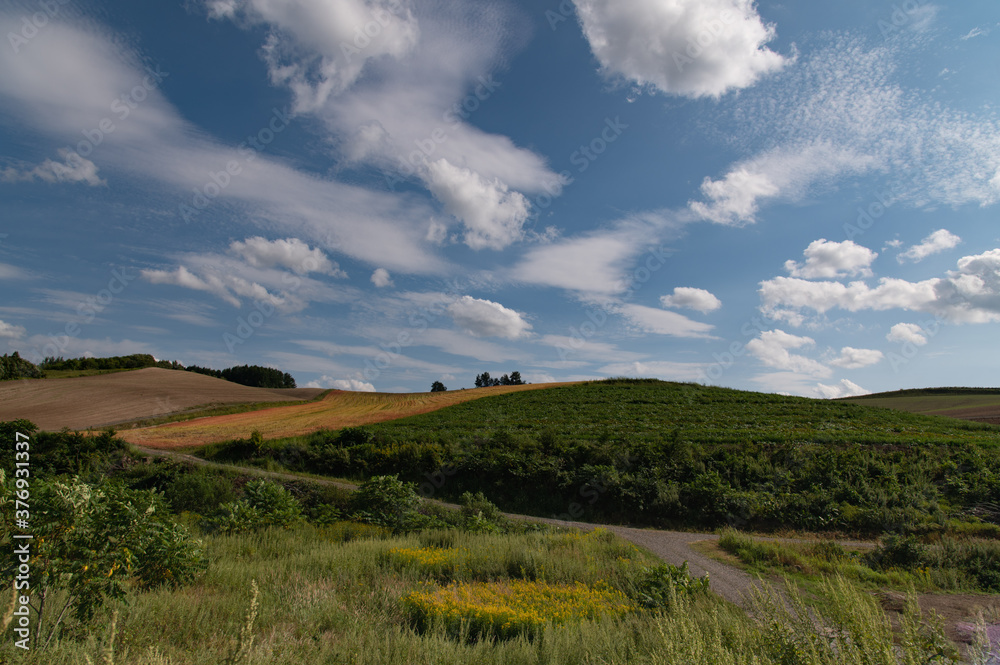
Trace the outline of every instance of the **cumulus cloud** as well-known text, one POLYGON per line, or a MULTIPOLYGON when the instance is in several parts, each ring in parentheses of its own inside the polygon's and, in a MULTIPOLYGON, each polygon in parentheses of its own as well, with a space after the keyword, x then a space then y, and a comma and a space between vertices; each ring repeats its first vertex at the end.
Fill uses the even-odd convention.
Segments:
POLYGON ((837 384, 833 385, 829 385, 818 383, 816 387, 819 396, 826 399, 833 399, 871 394, 870 391, 847 379, 843 379, 837 384))
POLYGON ((881 351, 870 349, 861 349, 850 347, 844 347, 841 351, 839 356, 833 360, 829 361, 829 364, 846 369, 857 369, 877 364, 885 357, 881 351))
POLYGON ((470 296, 464 296, 448 306, 448 312, 456 324, 471 334, 478 337, 500 337, 513 340, 527 336, 531 328, 530 324, 524 320, 521 314, 498 303, 492 301, 474 298, 470 296))
POLYGON ((512 191, 498 179, 487 180, 474 171, 454 165, 443 158, 427 164, 426 184, 429 190, 444 206, 447 212, 462 221, 465 227, 464 242, 471 248, 477 250, 487 248, 500 250, 519 240, 523 234, 523 226, 530 212, 530 203, 520 192, 512 191))
POLYGON ((620 305, 620 312, 639 332, 690 338, 711 338, 710 332, 714 329, 714 326, 693 320, 675 312, 634 304, 620 305))
POLYGON ((765 365, 780 370, 811 375, 822 378, 829 376, 832 372, 829 368, 819 362, 804 356, 790 353, 789 349, 796 349, 815 346, 815 341, 811 338, 792 335, 781 330, 763 331, 759 337, 748 342, 746 346, 747 351, 765 365))
POLYGON ((835 146, 825 140, 772 149, 752 158, 734 164, 724 176, 717 180, 706 177, 699 188, 705 200, 689 202, 689 209, 699 218, 717 223, 731 225, 755 222, 761 203, 772 199, 794 201, 799 200, 818 182, 851 173, 857 174, 870 170, 875 160, 852 148, 835 146))
POLYGON ((7 323, 1 320, 0 321, 0 338, 15 339, 19 339, 26 334, 26 329, 23 327, 7 323))
POLYGON ((704 289, 689 287, 676 287, 671 295, 661 296, 660 301, 664 307, 673 308, 687 308, 706 313, 719 309, 722 305, 721 301, 712 293, 704 289))
POLYGON ((346 274, 342 271, 318 248, 310 248, 308 244, 297 238, 289 238, 269 241, 262 237, 256 236, 240 241, 234 241, 230 246, 230 252, 242 258, 248 265, 260 268, 286 268, 300 275, 315 272, 346 278, 346 274))
POLYGON ((764 46, 775 37, 775 27, 764 23, 750 0, 574 0, 584 33, 605 74, 620 76, 640 84, 654 86, 665 93, 694 97, 719 97, 728 91, 752 86, 761 76, 782 69, 787 59, 764 46))
POLYGON ((395 285, 394 284, 388 271, 383 268, 377 268, 373 273, 370 279, 375 286, 379 288, 383 288, 395 285))
POLYGON ((308 382, 304 387, 309 388, 322 388, 361 392, 376 392, 374 385, 368 382, 355 379, 335 379, 324 374, 320 379, 308 382))
POLYGON ((954 323, 986 323, 1000 320, 1000 249, 993 249, 982 254, 963 257, 958 262, 958 270, 948 272, 945 277, 912 282, 896 278, 881 278, 874 288, 861 280, 846 284, 834 281, 809 281, 797 278, 779 277, 762 282, 759 292, 762 300, 761 310, 770 315, 797 325, 804 321, 804 312, 811 310, 819 314, 838 308, 853 312, 868 310, 879 311, 898 309, 931 313, 954 323))
POLYGON ((47 159, 38 166, 30 170, 22 171, 9 167, 0 172, 0 181, 11 182, 39 180, 50 183, 85 183, 91 186, 107 185, 106 181, 98 177, 98 167, 91 161, 83 157, 74 151, 64 148, 58 150, 62 162, 47 159))
POLYGON ((357 81, 369 60, 385 57, 402 58, 415 47, 420 37, 419 25, 407 3, 387 0, 209 0, 205 3, 211 18, 239 19, 248 24, 266 24, 270 29, 263 51, 272 83, 286 86, 293 92, 295 112, 312 112, 323 106, 331 96, 341 93, 357 81))
POLYGON ((872 276, 870 266, 878 254, 865 247, 857 245, 851 240, 836 242, 820 239, 811 243, 803 253, 807 261, 803 264, 790 260, 785 263, 785 267, 792 277, 805 279, 830 278, 838 278, 848 276, 872 276))
POLYGON ((901 264, 906 260, 910 260, 914 262, 918 262, 929 256, 955 247, 961 242, 961 238, 945 229, 941 229, 932 233, 928 236, 920 243, 899 254, 897 258, 901 264))
POLYGON ((902 343, 909 343, 918 346, 922 346, 926 345, 928 341, 923 333, 923 329, 919 325, 907 323, 899 323, 892 327, 886 337, 887 341, 902 343))

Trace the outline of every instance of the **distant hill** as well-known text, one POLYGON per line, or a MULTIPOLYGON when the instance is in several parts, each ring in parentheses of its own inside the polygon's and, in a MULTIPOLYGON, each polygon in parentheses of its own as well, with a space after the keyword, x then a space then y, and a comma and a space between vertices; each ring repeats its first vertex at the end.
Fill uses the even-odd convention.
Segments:
POLYGON ((921 389, 910 389, 879 393, 857 397, 845 398, 842 401, 868 406, 875 406, 894 409, 919 414, 945 416, 982 423, 1000 424, 1000 388, 940 387, 921 389))
POLYGON ((281 389, 250 387, 196 373, 159 368, 147 368, 92 376, 38 380, 3 381, 0 385, 0 421, 27 418, 44 430, 83 429, 184 412, 200 407, 254 403, 265 403, 311 399, 325 391, 317 388, 281 389))

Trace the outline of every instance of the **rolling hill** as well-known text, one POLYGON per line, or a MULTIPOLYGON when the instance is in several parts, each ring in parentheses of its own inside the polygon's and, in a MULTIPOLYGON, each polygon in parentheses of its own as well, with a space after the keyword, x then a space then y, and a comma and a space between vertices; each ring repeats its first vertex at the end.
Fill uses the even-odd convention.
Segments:
POLYGON ((930 388, 929 389, 905 390, 881 393, 845 399, 845 401, 867 406, 875 406, 894 409, 919 414, 945 416, 978 422, 1000 425, 1000 388, 930 388))
POLYGON ((315 398, 325 391, 316 388, 272 389, 250 387, 191 372, 154 368, 148 368, 83 377, 48 379, 27 379, 0 383, 0 421, 24 418, 32 421, 44 430, 99 428, 120 423, 196 410, 210 406, 297 401, 315 398))

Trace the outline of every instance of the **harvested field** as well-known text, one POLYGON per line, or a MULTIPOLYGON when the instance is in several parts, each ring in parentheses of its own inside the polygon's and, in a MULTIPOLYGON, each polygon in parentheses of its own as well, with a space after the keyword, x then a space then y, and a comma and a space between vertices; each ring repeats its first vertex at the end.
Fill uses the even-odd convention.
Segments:
POLYGON ((434 393, 375 393, 332 391, 321 400, 304 404, 274 407, 257 411, 203 418, 123 431, 120 436, 131 443, 152 448, 169 449, 192 447, 215 442, 248 437, 252 431, 258 430, 268 439, 306 434, 322 429, 336 429, 375 423, 420 414, 484 397, 572 384, 568 383, 550 383, 513 386, 504 386, 434 393))
POLYGON ((191 372, 156 368, 148 368, 84 377, 52 379, 27 379, 0 383, 0 421, 26 418, 45 430, 98 428, 141 419, 180 413, 214 406, 313 399, 325 391, 316 388, 282 389, 255 388, 191 372))
POLYGON ((1000 425, 1000 395, 995 392, 977 394, 970 392, 968 393, 948 395, 944 394, 928 394, 924 395, 906 394, 897 396, 887 393, 843 400, 867 406, 874 406, 895 409, 925 415, 946 416, 966 420, 1000 425))

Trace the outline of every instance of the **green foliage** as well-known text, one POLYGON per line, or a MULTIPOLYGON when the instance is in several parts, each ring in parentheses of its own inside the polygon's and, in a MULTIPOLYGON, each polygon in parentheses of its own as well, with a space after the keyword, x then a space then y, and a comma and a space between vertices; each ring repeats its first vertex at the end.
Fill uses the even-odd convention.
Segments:
MULTIPOLYGON (((190 583, 207 566, 200 541, 192 539, 185 528, 169 521, 161 498, 153 492, 131 490, 112 483, 91 485, 74 478, 66 482, 44 482, 35 480, 31 488, 31 573, 36 640, 40 641, 47 619, 52 620, 47 641, 55 635, 66 611, 71 610, 78 620, 87 622, 107 600, 124 598, 131 583, 141 590, 190 583), (46 605, 58 589, 64 591, 61 608, 51 608, 46 605), (49 619, 55 609, 55 620, 49 619)), ((14 556, 0 561, 0 573, 6 580, 13 577, 17 563, 14 556)), ((13 538, 6 520, 0 538, 8 551, 13 538)), ((0 477, 0 492, 7 500, 12 489, 0 477)))
POLYGON ((9 355, 4 355, 0 356, 0 381, 5 380, 13 380, 29 378, 44 378, 44 372, 32 363, 20 357, 16 351, 9 355))
POLYGON ((72 370, 105 370, 136 369, 152 367, 173 368, 181 367, 178 362, 158 361, 150 354, 132 354, 132 355, 101 358, 86 357, 67 359, 60 357, 46 357, 40 365, 40 369, 57 371, 72 370))
POLYGON ((644 568, 638 578, 632 591, 632 596, 637 603, 649 609, 665 609, 676 608, 679 596, 707 596, 709 592, 709 578, 707 573, 701 578, 693 578, 689 571, 688 561, 686 561, 679 567, 665 563, 654 567, 644 568))
POLYGON ((353 519, 366 523, 387 527, 396 532, 404 531, 411 528, 421 520, 417 509, 419 498, 412 483, 405 483, 396 476, 376 476, 362 484, 351 497, 350 505, 353 512, 353 519))
MULTIPOLYGON (((37 427, 27 419, 0 422, 0 435, 7 441, 13 441, 16 432, 30 435, 30 455, 32 471, 45 477, 67 474, 74 474, 96 478, 105 473, 110 467, 129 455, 126 443, 115 436, 114 430, 106 430, 99 433, 57 432, 37 432, 37 427)), ((5 456, 3 464, 9 475, 13 468, 13 456, 5 456)))
POLYGON ((440 381, 433 381, 430 392, 443 392, 447 391, 447 387, 440 381))
POLYGON ((220 505, 217 514, 205 522, 210 529, 226 533, 241 533, 271 527, 289 528, 302 520, 302 509, 299 501, 280 484, 258 478, 246 484, 243 497, 238 500, 220 505))
POLYGON ((458 499, 461 506, 462 526, 467 530, 473 532, 496 532, 506 530, 509 521, 499 508, 494 504, 481 492, 466 492, 458 499))

